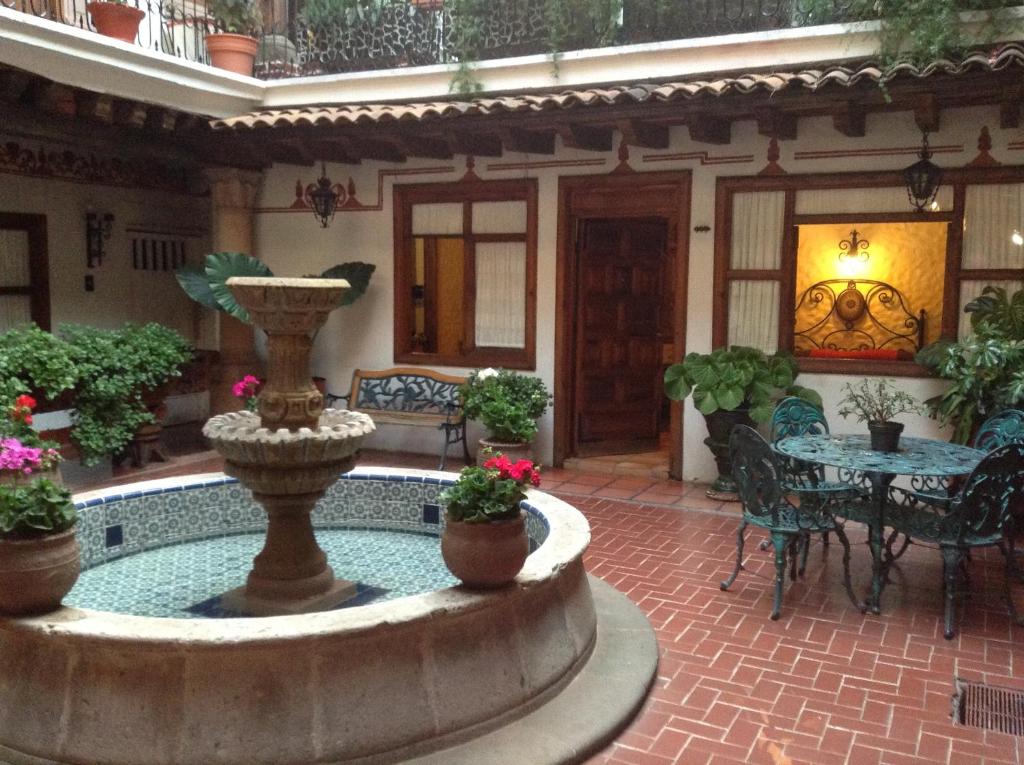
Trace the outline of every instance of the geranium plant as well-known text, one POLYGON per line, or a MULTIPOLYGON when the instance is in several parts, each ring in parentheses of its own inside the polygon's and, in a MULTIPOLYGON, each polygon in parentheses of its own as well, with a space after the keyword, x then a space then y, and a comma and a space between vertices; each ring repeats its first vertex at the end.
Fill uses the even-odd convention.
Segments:
POLYGON ((505 443, 527 443, 533 439, 537 431, 537 421, 545 412, 551 399, 543 382, 538 378, 514 373, 510 371, 489 368, 473 372, 460 390, 466 415, 469 419, 482 422, 492 440, 505 443))
POLYGON ((30 476, 33 472, 49 470, 56 466, 62 459, 58 450, 59 444, 41 438, 38 432, 32 428, 33 412, 38 403, 34 398, 26 394, 22 394, 6 407, 7 417, 0 420, 0 470, 11 470, 30 476))
POLYGON ((519 503, 526 498, 526 488, 540 486, 540 474, 538 466, 529 460, 510 461, 505 455, 493 454, 482 465, 463 468, 456 483, 441 493, 441 500, 447 504, 447 517, 449 521, 479 523, 515 519, 520 514, 519 503))
POLYGON ((232 388, 232 392, 233 396, 243 401, 244 406, 247 411, 256 411, 258 399, 257 397, 262 381, 258 378, 251 374, 246 375, 235 383, 232 388))
POLYGON ((60 533, 73 527, 77 519, 75 507, 67 490, 46 479, 39 478, 26 485, 0 485, 0 537, 11 538, 28 538, 60 533))

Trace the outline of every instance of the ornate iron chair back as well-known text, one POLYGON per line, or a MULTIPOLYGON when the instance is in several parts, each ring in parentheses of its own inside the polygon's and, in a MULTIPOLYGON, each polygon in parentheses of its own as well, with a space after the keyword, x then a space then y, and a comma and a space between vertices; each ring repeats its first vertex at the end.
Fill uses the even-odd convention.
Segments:
POLYGON ((783 482, 785 471, 778 456, 767 442, 754 430, 748 426, 738 425, 733 429, 730 439, 730 451, 733 474, 745 513, 761 519, 771 519, 771 526, 779 525, 779 510, 790 505, 784 499, 783 482))
POLYGON ((958 522, 956 528, 948 529, 960 543, 967 538, 981 539, 998 537, 1012 521, 1011 514, 1014 505, 1024 497, 1024 442, 1013 442, 997 448, 982 459, 967 479, 961 492, 947 517, 958 522))
POLYGON ((974 443, 975 448, 988 452, 1012 442, 1024 442, 1024 411, 1016 409, 1007 409, 987 419, 981 426, 975 438, 974 443))
POLYGON ((795 436, 816 435, 826 435, 830 433, 830 429, 822 411, 807 401, 793 396, 788 396, 779 401, 774 410, 771 422, 770 435, 772 443, 776 443, 783 438, 795 436))

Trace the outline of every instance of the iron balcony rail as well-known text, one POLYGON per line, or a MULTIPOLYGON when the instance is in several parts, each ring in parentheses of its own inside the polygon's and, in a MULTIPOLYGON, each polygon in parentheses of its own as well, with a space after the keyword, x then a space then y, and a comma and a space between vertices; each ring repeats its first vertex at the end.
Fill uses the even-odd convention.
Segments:
MULTIPOLYGON (((255 76, 268 79, 448 63, 458 61, 453 11, 439 0, 260 0, 263 24, 255 76)), ((836 11, 823 19, 800 6, 813 0, 623 0, 621 10, 604 16, 580 9, 587 5, 566 2, 557 48, 570 50, 768 30, 843 20, 842 0, 836 0, 836 11)), ((472 26, 472 47, 478 60, 552 52, 550 0, 488 0, 486 11, 472 26)), ((204 37, 221 29, 208 13, 205 0, 126 0, 126 4, 146 12, 134 42, 143 47, 196 62, 209 63, 204 37)), ((7 7, 95 32, 85 0, 0 0, 7 7)))

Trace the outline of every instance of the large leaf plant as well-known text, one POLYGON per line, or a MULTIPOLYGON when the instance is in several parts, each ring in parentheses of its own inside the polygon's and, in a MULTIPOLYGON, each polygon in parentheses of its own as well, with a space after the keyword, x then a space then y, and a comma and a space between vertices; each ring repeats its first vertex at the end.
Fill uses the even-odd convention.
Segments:
MULTIPOLYGON (((222 311, 245 323, 252 323, 248 313, 235 299, 226 283, 230 277, 273 277, 273 272, 261 261, 244 253, 232 252, 207 254, 203 269, 186 268, 178 269, 175 273, 179 283, 190 298, 209 308, 222 311)), ((335 265, 314 278, 335 279, 346 279, 350 285, 340 305, 349 305, 364 294, 376 265, 356 261, 335 265)))
POLYGON ((767 422, 771 417, 777 400, 784 396, 796 396, 820 408, 823 404, 820 395, 811 389, 794 384, 799 370, 794 359, 789 354, 779 353, 770 356, 757 349, 743 346, 715 349, 711 354, 689 353, 682 362, 671 366, 664 373, 665 394, 672 400, 683 400, 692 394, 695 406, 702 414, 709 415, 719 411, 749 410, 749 416, 756 422, 767 422))

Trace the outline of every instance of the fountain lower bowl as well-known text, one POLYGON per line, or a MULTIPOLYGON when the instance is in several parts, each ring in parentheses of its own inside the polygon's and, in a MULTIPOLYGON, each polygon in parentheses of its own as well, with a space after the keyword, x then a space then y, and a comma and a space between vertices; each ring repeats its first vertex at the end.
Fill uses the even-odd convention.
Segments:
MULTIPOLYGON (((181 763, 301 763, 398 760, 446 746, 530 710, 569 681, 586 662, 595 640, 597 614, 581 558, 589 540, 589 526, 577 509, 535 490, 525 505, 531 535, 537 545, 513 586, 497 591, 475 592, 456 587, 371 605, 315 614, 248 619, 190 620, 141 617, 73 608, 30 619, 0 619, 0 761, 25 762, 181 763)), ((228 493, 244 491, 229 478, 192 478, 123 487, 83 498, 79 531, 86 567, 111 556, 109 529, 120 526, 122 553, 205 535, 259 530, 264 521, 257 505, 236 515, 231 508, 218 513, 228 493), (152 522, 164 529, 162 538, 146 540, 152 522), (218 520, 201 529, 206 507, 218 520), (167 538, 171 520, 178 520, 173 538, 167 538)), ((366 469, 347 474, 327 495, 345 498, 317 509, 342 515, 317 518, 318 523, 440 531, 437 493, 453 476, 425 471, 366 469)))

